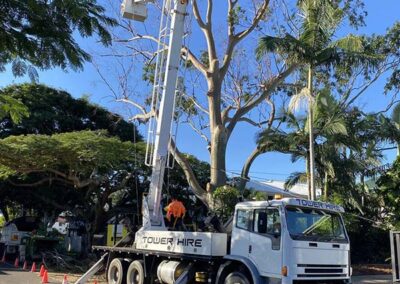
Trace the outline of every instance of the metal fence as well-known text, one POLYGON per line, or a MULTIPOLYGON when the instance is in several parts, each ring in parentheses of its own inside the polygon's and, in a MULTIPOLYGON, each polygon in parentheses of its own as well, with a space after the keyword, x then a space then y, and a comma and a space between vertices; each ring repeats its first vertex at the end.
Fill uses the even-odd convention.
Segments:
POLYGON ((393 282, 400 282, 400 262, 399 264, 400 258, 400 231, 391 231, 390 234, 391 254, 392 266, 393 282))

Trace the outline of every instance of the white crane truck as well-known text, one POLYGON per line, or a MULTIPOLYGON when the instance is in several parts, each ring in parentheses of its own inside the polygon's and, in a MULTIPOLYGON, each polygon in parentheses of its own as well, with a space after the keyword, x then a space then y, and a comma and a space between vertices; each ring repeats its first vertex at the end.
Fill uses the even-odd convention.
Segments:
MULTIPOLYGON (((136 233, 129 236, 114 247, 98 246, 93 249, 106 252, 96 265, 75 283, 84 283, 88 276, 105 264, 108 283, 116 284, 143 284, 158 283, 173 284, 201 283, 232 284, 291 283, 350 283, 350 245, 341 214, 344 210, 340 206, 321 202, 292 198, 278 200, 240 203, 236 205, 231 233, 169 231, 165 226, 161 208, 161 192, 168 153, 180 55, 184 33, 184 23, 188 0, 164 0, 163 16, 172 17, 166 22, 169 27, 160 25, 160 37, 167 35, 169 40, 167 58, 157 61, 154 91, 155 95, 161 94, 152 159, 152 175, 149 195, 143 199, 143 226, 136 233), (158 77, 162 84, 157 83, 158 77)), ((121 6, 124 17, 144 22, 147 16, 146 4, 151 0, 125 0, 121 6)))

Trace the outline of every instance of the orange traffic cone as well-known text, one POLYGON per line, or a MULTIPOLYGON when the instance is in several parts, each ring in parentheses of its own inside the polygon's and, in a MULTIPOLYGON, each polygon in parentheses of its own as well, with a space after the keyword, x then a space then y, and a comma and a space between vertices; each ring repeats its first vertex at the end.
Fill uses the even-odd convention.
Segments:
POLYGON ((47 270, 45 270, 42 278, 42 283, 49 283, 48 280, 48 274, 47 270))
POLYGON ((45 270, 45 268, 43 264, 40 266, 39 276, 42 277, 43 277, 45 270))
POLYGON ((14 264, 14 267, 18 268, 19 266, 19 257, 16 257, 14 264))
POLYGON ((31 268, 31 272, 36 272, 36 264, 34 261, 31 268))
POLYGON ((97 284, 97 280, 96 281, 95 279, 94 284, 97 284))
POLYGON ((25 259, 23 266, 24 267, 21 269, 26 270, 28 269, 27 266, 28 268, 27 262, 25 259))
POLYGON ((62 284, 68 284, 67 276, 65 273, 62 284))

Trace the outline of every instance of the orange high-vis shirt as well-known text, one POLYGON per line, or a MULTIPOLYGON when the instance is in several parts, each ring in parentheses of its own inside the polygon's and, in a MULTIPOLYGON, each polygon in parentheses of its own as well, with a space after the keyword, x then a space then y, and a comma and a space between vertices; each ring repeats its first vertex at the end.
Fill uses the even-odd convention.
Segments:
POLYGON ((166 207, 167 213, 166 218, 170 221, 172 215, 175 218, 182 218, 186 213, 186 209, 181 201, 174 200, 166 207))

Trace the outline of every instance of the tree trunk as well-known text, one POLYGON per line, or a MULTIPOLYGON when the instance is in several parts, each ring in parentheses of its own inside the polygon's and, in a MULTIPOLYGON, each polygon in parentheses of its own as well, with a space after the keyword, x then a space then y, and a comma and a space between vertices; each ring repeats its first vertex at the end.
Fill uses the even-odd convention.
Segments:
MULTIPOLYGON (((210 173, 211 171, 210 181, 207 188, 208 200, 212 201, 212 194, 216 188, 222 186, 226 184, 226 161, 225 161, 227 142, 227 131, 225 127, 219 125, 211 130, 211 152, 210 157, 211 161, 211 166, 210 173)), ((208 203, 212 206, 213 202, 208 203)))
POLYGON ((222 121, 221 112, 221 95, 222 81, 219 77, 219 65, 218 60, 213 60, 210 69, 213 77, 209 77, 207 81, 208 85, 208 98, 210 122, 211 147, 210 156, 211 172, 209 184, 207 186, 207 195, 210 206, 213 207, 213 203, 212 194, 216 188, 226 184, 226 162, 225 158, 226 154, 226 149, 229 135, 227 130, 222 121))
POLYGON ((239 182, 238 186, 238 190, 242 193, 245 188, 247 181, 249 181, 249 177, 248 175, 252 164, 257 157, 261 154, 261 151, 257 148, 253 150, 253 151, 247 159, 242 169, 240 182, 239 182))
POLYGON ((397 157, 399 157, 400 155, 400 143, 397 143, 397 157))
POLYGON ((308 195, 308 199, 311 200, 311 194, 312 196, 310 177, 310 161, 309 163, 310 157, 309 152, 307 152, 306 159, 306 173, 307 181, 308 195))
POLYGON ((325 172, 324 183, 324 201, 328 201, 328 174, 329 173, 325 172))
POLYGON ((95 208, 95 218, 93 224, 93 233, 98 233, 102 231, 105 224, 107 220, 106 215, 106 213, 101 205, 102 204, 97 204, 95 208))
POLYGON ((0 210, 2 213, 4 217, 6 222, 10 221, 9 219, 9 215, 7 210, 7 206, 1 203, 0 204, 0 210))
POLYGON ((105 226, 107 219, 107 214, 104 210, 104 206, 105 206, 109 198, 109 197, 112 192, 109 184, 107 184, 103 186, 105 186, 105 190, 102 192, 98 192, 97 195, 97 202, 95 205, 95 213, 93 225, 93 233, 98 233, 102 231, 104 226, 105 226))
POLYGON ((314 163, 315 157, 314 148, 314 144, 313 121, 313 82, 312 84, 313 76, 313 70, 311 64, 308 71, 308 78, 309 100, 308 106, 309 136, 309 151, 310 159, 309 157, 310 179, 311 200, 316 200, 315 183, 315 168, 314 163))

